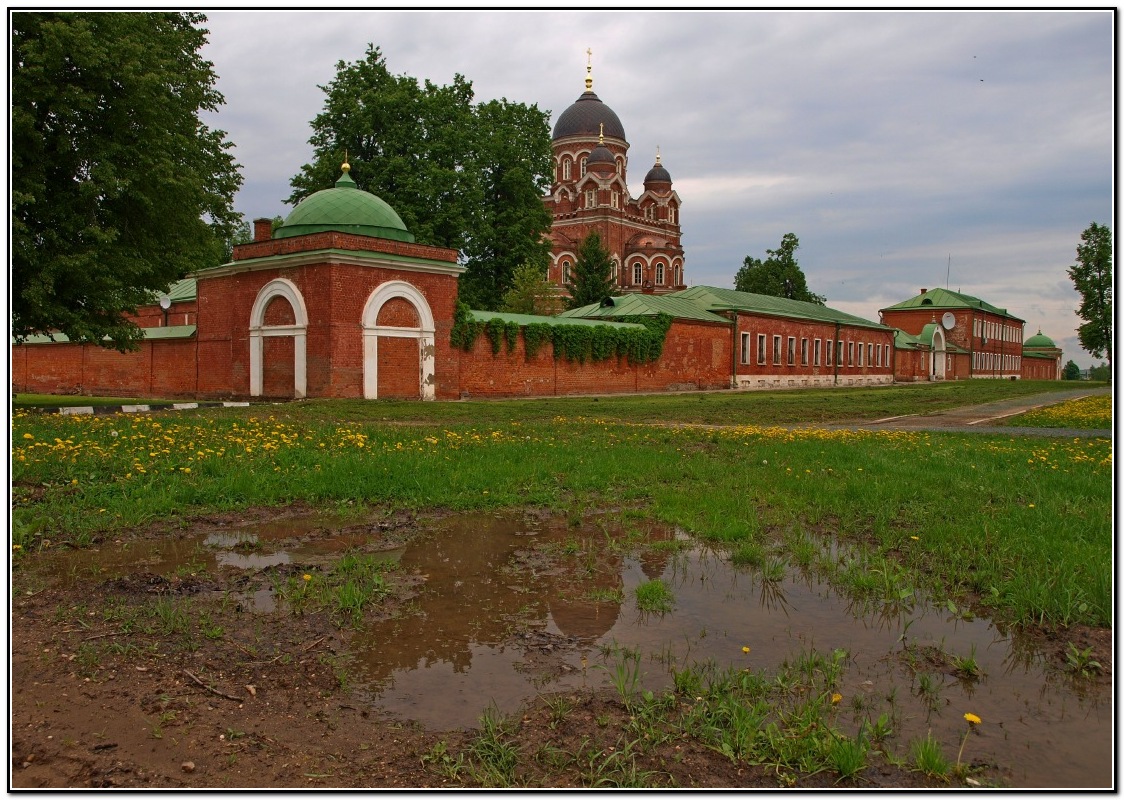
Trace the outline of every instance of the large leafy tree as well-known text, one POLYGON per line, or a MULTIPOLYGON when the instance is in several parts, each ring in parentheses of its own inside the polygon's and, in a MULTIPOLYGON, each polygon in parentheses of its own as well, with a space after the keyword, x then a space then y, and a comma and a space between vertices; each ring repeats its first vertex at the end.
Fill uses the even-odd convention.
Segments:
POLYGON ((100 343, 122 351, 134 348, 142 333, 127 315, 194 269, 220 262, 225 242, 233 240, 239 220, 231 204, 241 181, 225 132, 211 129, 200 120, 200 112, 217 110, 223 102, 212 67, 199 53, 206 41, 205 17, 192 13, 19 12, 11 15, 12 330, 15 337, 60 331, 73 341, 100 343))
POLYGON ((1113 341, 1112 254, 1112 233, 1108 227, 1093 222, 1081 235, 1081 242, 1077 247, 1077 263, 1068 268, 1068 273, 1082 299, 1076 314, 1084 321, 1077 330, 1082 347, 1096 358, 1106 356, 1111 366, 1113 341))
POLYGON ((1081 374, 1081 369, 1073 360, 1069 360, 1064 366, 1062 372, 1062 379, 1068 381, 1080 380, 1081 374))
POLYGON ((799 239, 792 233, 785 233, 779 248, 775 250, 766 250, 767 256, 764 260, 747 256, 735 276, 735 290, 781 297, 824 305, 826 297, 812 293, 808 288, 806 278, 795 257, 795 252, 799 246, 799 239))
POLYGON ((585 237, 579 248, 571 276, 571 281, 567 286, 570 292, 569 308, 577 308, 594 303, 598 303, 612 295, 615 287, 612 278, 612 256, 602 244, 599 233, 594 230, 585 237))
POLYGON ((364 58, 353 63, 338 62, 336 76, 323 90, 326 95, 324 110, 312 121, 314 157, 292 180, 291 204, 335 182, 345 155, 351 165, 351 175, 362 189, 373 192, 392 206, 418 241, 459 250, 467 270, 461 280, 461 300, 483 310, 498 310, 520 264, 541 259, 550 249, 545 237, 552 221, 541 200, 549 185, 552 157, 547 113, 531 106, 500 100, 474 105, 472 84, 458 73, 447 87, 391 74, 378 47, 369 45, 364 58))

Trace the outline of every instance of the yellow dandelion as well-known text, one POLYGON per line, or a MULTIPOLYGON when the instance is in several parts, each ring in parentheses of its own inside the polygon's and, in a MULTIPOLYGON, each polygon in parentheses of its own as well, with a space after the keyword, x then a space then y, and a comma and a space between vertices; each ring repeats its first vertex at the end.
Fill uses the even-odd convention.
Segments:
POLYGON ((22 550, 22 546, 18 544, 13 544, 12 549, 17 551, 22 550))
POLYGON ((741 649, 744 654, 749 654, 751 650, 752 649, 748 646, 743 646, 741 649))
POLYGON ((1035 504, 1033 503, 1031 503, 1027 506, 1030 508, 1034 508, 1035 506, 1035 504))
POLYGON ((26 433, 24 434, 23 435, 23 439, 28 440, 34 440, 35 436, 30 433, 26 433))
POLYGON ((910 536, 911 540, 918 541, 920 537, 916 536, 910 536))
POLYGON ((981 723, 982 719, 978 716, 973 713, 969 712, 963 715, 965 720, 971 725, 977 725, 981 723))
POLYGON ((833 693, 831 697, 831 703, 834 705, 839 703, 842 699, 842 695, 839 693, 833 693))
POLYGON ((302 579, 307 582, 311 580, 311 575, 306 573, 302 575, 302 579))

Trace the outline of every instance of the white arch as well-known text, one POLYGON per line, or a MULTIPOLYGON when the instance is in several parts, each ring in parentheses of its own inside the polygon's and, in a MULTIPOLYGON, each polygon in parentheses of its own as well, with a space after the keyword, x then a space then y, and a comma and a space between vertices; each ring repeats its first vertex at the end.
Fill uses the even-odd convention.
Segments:
POLYGON ((938 380, 944 380, 946 376, 946 341, 942 328, 938 325, 934 330, 932 341, 931 379, 938 380))
POLYGON ((362 316, 363 340, 363 390, 365 399, 378 399, 378 377, 377 373, 378 357, 377 343, 380 336, 417 339, 419 348, 419 388, 423 400, 435 400, 435 324, 431 309, 423 294, 413 285, 405 281, 393 280, 382 284, 373 291, 365 304, 362 316), (378 315, 385 304, 394 298, 402 298, 413 305, 419 317, 419 327, 381 326, 377 324, 378 315))
POLYGON ((300 291, 295 284, 286 279, 278 278, 268 283, 260 289, 252 307, 249 325, 250 357, 250 396, 261 396, 263 389, 263 370, 264 336, 291 336, 294 340, 294 398, 305 398, 307 390, 306 359, 306 337, 308 321, 307 309, 300 291), (295 320, 293 324, 279 325, 264 325, 264 317, 267 306, 276 297, 284 298, 293 309, 295 320))

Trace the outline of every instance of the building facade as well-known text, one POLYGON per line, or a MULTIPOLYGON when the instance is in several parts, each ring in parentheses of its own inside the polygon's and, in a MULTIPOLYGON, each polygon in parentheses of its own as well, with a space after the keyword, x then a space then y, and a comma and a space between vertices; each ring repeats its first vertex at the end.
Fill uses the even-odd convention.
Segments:
POLYGON ((612 258, 614 283, 621 291, 654 294, 670 293, 686 287, 679 215, 681 202, 658 152, 643 181, 643 191, 634 199, 628 185, 628 142, 619 117, 592 91, 592 79, 588 65, 584 93, 559 116, 552 135, 554 173, 550 193, 543 201, 553 218, 550 236, 552 247, 548 279, 564 293, 582 241, 595 230, 612 258))

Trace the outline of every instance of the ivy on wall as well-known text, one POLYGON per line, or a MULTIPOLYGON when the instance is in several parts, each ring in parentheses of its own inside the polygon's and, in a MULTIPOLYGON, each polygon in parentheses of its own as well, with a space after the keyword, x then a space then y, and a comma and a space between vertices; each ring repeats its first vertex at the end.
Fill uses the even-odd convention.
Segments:
POLYGON ((493 355, 499 355, 502 344, 506 343, 508 353, 515 350, 520 329, 523 333, 526 358, 533 359, 547 340, 553 344, 554 358, 583 363, 625 358, 634 364, 650 363, 659 359, 673 318, 665 314, 623 318, 617 321, 639 324, 641 328, 619 328, 611 326, 555 325, 548 323, 531 323, 524 326, 494 318, 485 322, 472 319, 469 309, 462 303, 457 303, 450 339, 451 345, 470 352, 479 334, 483 331, 489 338, 493 355))

